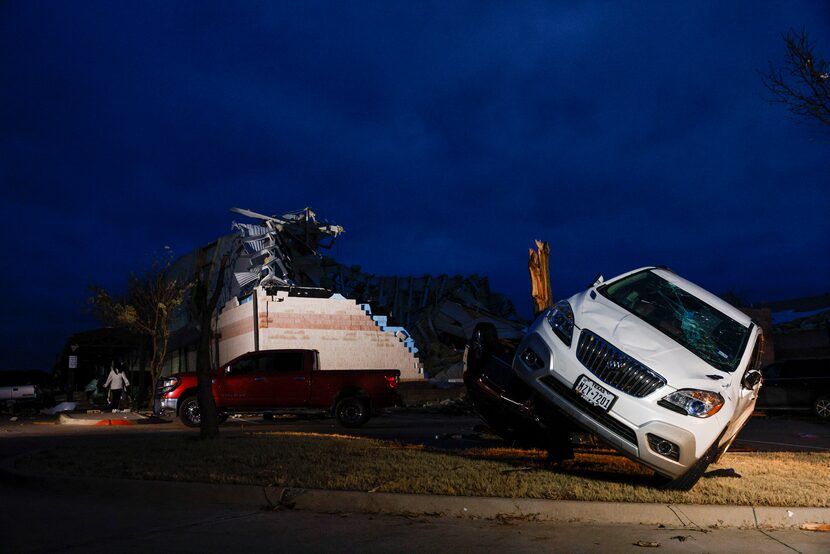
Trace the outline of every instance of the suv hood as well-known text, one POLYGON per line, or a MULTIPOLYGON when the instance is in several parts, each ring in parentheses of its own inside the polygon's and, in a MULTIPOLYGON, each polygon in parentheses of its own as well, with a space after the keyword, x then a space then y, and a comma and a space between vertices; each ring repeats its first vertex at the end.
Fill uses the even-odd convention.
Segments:
POLYGON ((590 295, 591 289, 568 299, 574 312, 575 324, 579 329, 589 329, 661 375, 666 379, 669 386, 675 388, 695 387, 712 389, 715 382, 720 386, 730 383, 732 374, 716 369, 678 343, 639 318, 598 294, 590 295), (714 380, 706 375, 721 375, 723 380, 714 380))

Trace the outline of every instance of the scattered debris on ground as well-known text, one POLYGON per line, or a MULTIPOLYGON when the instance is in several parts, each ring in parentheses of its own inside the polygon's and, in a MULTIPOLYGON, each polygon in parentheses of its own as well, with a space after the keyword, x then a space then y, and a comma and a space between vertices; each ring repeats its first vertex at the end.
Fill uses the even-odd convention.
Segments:
POLYGON ((822 532, 830 532, 830 524, 826 523, 806 523, 801 526, 801 530, 817 531, 822 532))
POLYGON ((44 415, 55 415, 64 412, 71 412, 75 410, 78 404, 74 402, 62 402, 52 407, 42 409, 40 413, 44 415))
POLYGON ((474 409, 471 403, 466 396, 455 398, 450 398, 439 401, 432 401, 424 403, 421 407, 432 413, 437 413, 447 415, 466 415, 475 414, 474 409))

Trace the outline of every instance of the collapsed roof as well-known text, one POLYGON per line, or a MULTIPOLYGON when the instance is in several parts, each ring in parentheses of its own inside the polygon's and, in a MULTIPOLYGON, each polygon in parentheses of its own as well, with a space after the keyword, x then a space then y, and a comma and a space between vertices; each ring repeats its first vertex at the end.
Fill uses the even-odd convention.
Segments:
MULTIPOLYGON (((373 313, 387 316, 390 321, 408 328, 420 350, 419 355, 431 376, 461 361, 461 350, 474 321, 488 320, 518 330, 523 327, 510 300, 490 290, 488 278, 477 276, 379 276, 362 272, 358 266, 347 266, 321 253, 334 245, 336 239, 345 232, 343 227, 318 218, 312 209, 306 208, 276 216, 268 216, 246 209, 232 208, 232 212, 254 219, 257 223, 233 222, 234 232, 178 260, 171 270, 183 278, 190 276, 199 264, 212 263, 218 266, 218 261, 227 254, 229 261, 219 306, 234 297, 244 299, 258 286, 269 292, 303 287, 316 289, 315 296, 330 296, 334 291, 362 303, 371 304, 373 313)), ((188 324, 185 308, 176 327, 183 328, 188 324)))

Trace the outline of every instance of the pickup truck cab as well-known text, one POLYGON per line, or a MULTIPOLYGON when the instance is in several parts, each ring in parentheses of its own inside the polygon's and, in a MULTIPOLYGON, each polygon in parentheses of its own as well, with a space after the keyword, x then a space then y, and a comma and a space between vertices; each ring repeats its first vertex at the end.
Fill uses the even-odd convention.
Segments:
MULTIPOLYGON (((213 395, 221 421, 236 413, 268 414, 278 411, 302 408, 323 409, 332 412, 340 425, 347 427, 361 427, 377 409, 399 404, 398 388, 400 371, 391 369, 365 370, 320 370, 319 353, 315 350, 268 350, 247 353, 213 371, 213 395)), ((200 414, 197 396, 197 377, 195 372, 174 375, 159 380, 156 392, 162 411, 174 411, 185 425, 193 427, 200 425, 200 414)))

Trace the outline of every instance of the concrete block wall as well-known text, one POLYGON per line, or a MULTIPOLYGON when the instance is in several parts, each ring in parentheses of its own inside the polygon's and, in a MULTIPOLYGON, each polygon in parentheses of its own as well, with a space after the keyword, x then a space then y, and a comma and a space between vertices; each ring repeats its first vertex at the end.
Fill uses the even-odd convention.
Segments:
POLYGON ((219 359, 218 364, 222 365, 243 354, 255 350, 254 330, 255 331, 253 308, 255 303, 249 302, 240 305, 237 299, 233 297, 225 306, 220 314, 217 327, 217 331, 220 336, 218 345, 219 359))
POLYGON ((399 369, 403 380, 420 380, 424 378, 422 368, 415 354, 416 350, 407 334, 397 329, 386 329, 384 318, 373 318, 369 308, 338 295, 325 299, 317 298, 289 297, 286 292, 280 292, 275 296, 269 296, 261 289, 255 289, 256 303, 250 301, 240 305, 235 299, 228 302, 219 317, 218 328, 220 365, 254 349, 254 305, 256 304, 260 350, 290 348, 315 349, 320 352, 321 369, 399 369))

